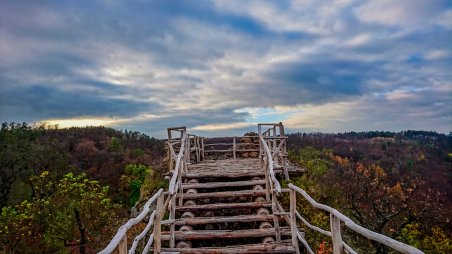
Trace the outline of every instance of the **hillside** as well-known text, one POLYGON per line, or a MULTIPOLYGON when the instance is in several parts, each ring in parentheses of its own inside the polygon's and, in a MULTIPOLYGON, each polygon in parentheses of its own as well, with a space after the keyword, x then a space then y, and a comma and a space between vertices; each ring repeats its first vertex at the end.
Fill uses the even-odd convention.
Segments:
POLYGON ((0 219, 0 244, 4 252, 31 253, 48 253, 66 249, 66 246, 81 247, 89 253, 103 245, 111 236, 122 221, 128 217, 127 213, 143 193, 139 193, 141 188, 150 191, 165 183, 154 179, 160 179, 164 152, 164 142, 137 132, 121 131, 103 127, 92 127, 61 129, 45 126, 30 127, 26 124, 4 123, 0 132, 0 205, 2 212, 0 219))
MULTIPOLYGON (((398 133, 388 132, 371 132, 332 134, 310 133, 301 133, 289 134, 290 160, 308 169, 308 173, 300 179, 295 179, 296 183, 306 189, 318 199, 343 211, 356 221, 370 229, 387 235, 419 248, 427 253, 450 253, 452 232, 451 218, 452 202, 452 134, 447 135, 423 131, 407 131, 398 133)), ((382 246, 372 246, 380 253, 386 253, 382 246)), ((361 245, 371 244, 366 241, 361 245)))

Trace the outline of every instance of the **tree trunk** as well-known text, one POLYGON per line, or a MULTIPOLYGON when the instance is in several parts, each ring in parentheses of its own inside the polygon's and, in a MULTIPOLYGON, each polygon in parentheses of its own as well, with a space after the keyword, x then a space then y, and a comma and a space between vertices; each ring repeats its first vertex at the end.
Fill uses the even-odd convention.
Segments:
POLYGON ((78 225, 78 227, 81 237, 79 244, 79 253, 81 254, 85 254, 86 249, 85 246, 86 242, 85 226, 82 222, 80 216, 80 214, 78 210, 74 208, 75 217, 78 225))

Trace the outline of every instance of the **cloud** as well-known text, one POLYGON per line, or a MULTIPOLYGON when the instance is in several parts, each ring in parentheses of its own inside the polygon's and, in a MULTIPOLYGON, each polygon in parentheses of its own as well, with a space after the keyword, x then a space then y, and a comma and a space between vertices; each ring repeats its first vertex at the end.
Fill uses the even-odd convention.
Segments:
POLYGON ((449 43, 451 37, 450 16, 452 6, 445 1, 395 1, 317 0, 265 2, 261 1, 180 1, 176 4, 171 1, 78 1, 76 5, 68 1, 6 1, 0 4, 0 121, 53 121, 70 124, 93 123, 142 131, 161 137, 168 126, 186 125, 205 135, 216 135, 214 128, 234 135, 255 129, 254 123, 261 121, 286 121, 289 127, 322 131, 340 131, 350 129, 402 129, 425 128, 446 132, 450 129, 450 109, 452 56, 449 43))

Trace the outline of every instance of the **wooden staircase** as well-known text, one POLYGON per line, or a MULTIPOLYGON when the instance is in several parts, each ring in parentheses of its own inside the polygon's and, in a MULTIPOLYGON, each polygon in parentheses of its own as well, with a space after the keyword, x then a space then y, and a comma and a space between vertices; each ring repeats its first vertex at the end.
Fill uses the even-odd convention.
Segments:
POLYGON ((99 254, 165 253, 260 253, 315 253, 305 238, 304 230, 311 230, 330 237, 334 254, 356 254, 357 252, 343 240, 341 226, 362 236, 385 245, 402 253, 419 254, 424 253, 413 247, 362 227, 332 207, 318 203, 302 189, 290 183, 283 189, 279 181, 283 177, 289 181, 289 173, 302 173, 301 169, 291 166, 287 163, 286 138, 282 123, 258 124, 258 136, 232 137, 232 143, 224 143, 231 138, 220 137, 209 140, 193 135, 187 134, 185 127, 168 128, 169 187, 167 191, 160 189, 143 205, 141 213, 120 227, 111 241, 99 254), (330 214, 330 229, 323 229, 311 224, 296 208, 304 208, 296 205, 298 198, 302 198, 315 208, 330 214), (205 160, 205 153, 228 153, 232 156, 223 156, 216 160, 205 160), (257 152, 258 158, 238 158, 237 152, 257 152), (284 208, 280 203, 282 194, 289 195, 289 204, 284 208), (258 138, 258 149, 250 143, 254 138, 258 138), (247 140, 244 148, 237 140, 247 140), (135 236, 131 235, 136 231, 138 226, 141 233, 135 236), (220 143, 211 143, 215 139, 223 141, 220 143), (210 150, 205 150, 205 146, 214 147, 210 150))
POLYGON ((176 207, 176 219, 162 221, 162 225, 170 225, 174 223, 176 227, 174 248, 170 248, 171 235, 170 231, 163 231, 161 236, 162 244, 162 253, 295 253, 295 249, 292 245, 290 228, 280 215, 274 215, 271 208, 272 204, 266 198, 266 185, 264 173, 258 169, 258 159, 233 159, 217 161, 205 161, 188 167, 188 172, 182 175, 183 182, 182 187, 183 194, 177 197, 179 203, 176 207), (276 241, 275 219, 277 221, 281 237, 281 241, 276 241))

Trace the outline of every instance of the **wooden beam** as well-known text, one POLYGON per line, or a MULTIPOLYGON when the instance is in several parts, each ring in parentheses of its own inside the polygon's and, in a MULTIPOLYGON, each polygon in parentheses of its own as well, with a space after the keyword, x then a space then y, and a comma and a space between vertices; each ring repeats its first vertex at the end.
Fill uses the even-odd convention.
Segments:
POLYGON ((246 203, 224 203, 208 204, 202 205, 182 206, 176 207, 177 212, 178 211, 186 211, 205 210, 210 210, 229 209, 252 208, 267 207, 271 207, 271 203, 267 202, 248 202, 246 203))
POLYGON ((187 225, 192 225, 215 224, 221 223, 242 222, 262 222, 266 221, 269 222, 273 221, 273 215, 239 215, 237 216, 232 216, 210 217, 205 217, 185 218, 177 219, 173 221, 169 220, 162 222, 162 225, 170 225, 173 223, 178 226, 187 225))
POLYGON ((166 248, 162 250, 169 252, 174 252, 182 254, 210 254, 214 253, 219 254, 233 254, 266 253, 294 253, 293 247, 290 244, 286 243, 277 244, 273 243, 265 243, 261 244, 255 244, 239 245, 223 247, 211 247, 189 248, 166 248))
POLYGON ((206 193, 188 194, 184 193, 184 199, 188 200, 206 198, 221 198, 232 197, 253 196, 265 196, 266 191, 262 190, 244 190, 242 191, 232 191, 216 192, 206 193))
POLYGON ((217 182, 199 183, 187 184, 183 184, 184 189, 208 189, 212 188, 233 187, 250 186, 257 185, 261 185, 265 184, 265 180, 252 180, 250 181, 242 181, 222 182, 217 182))
MULTIPOLYGON (((236 238, 257 237, 261 237, 274 236, 275 232, 276 231, 272 228, 268 229, 257 229, 235 230, 210 230, 192 231, 184 232, 180 231, 176 231, 176 240, 180 241, 181 240, 186 240, 190 241, 195 240, 218 239, 231 239, 236 238)), ((164 240, 168 241, 170 237, 169 232, 163 232, 161 236, 163 241, 164 240)), ((289 229, 286 228, 281 230, 281 234, 285 236, 290 236, 291 234, 289 229)))

